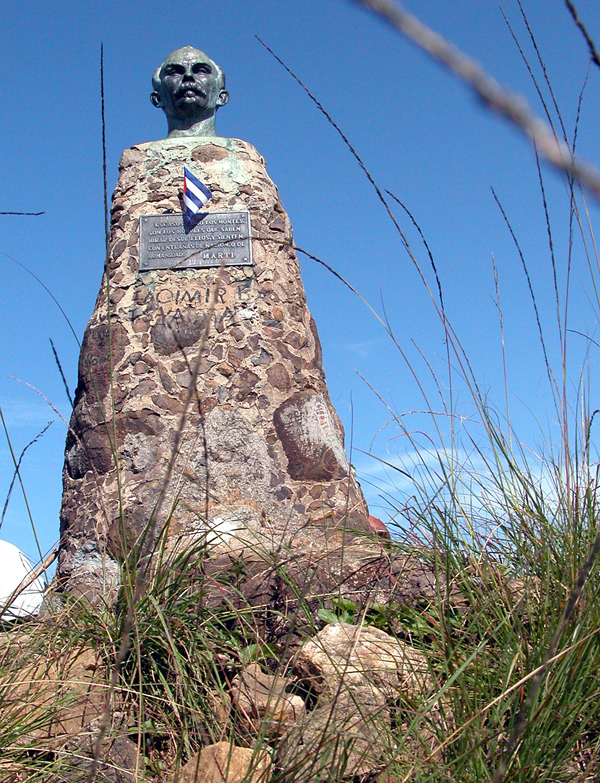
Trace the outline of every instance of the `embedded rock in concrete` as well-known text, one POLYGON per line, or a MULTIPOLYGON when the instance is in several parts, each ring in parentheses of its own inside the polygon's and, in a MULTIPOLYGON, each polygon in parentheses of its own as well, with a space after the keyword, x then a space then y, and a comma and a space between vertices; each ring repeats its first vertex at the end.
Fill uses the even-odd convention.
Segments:
POLYGON ((331 409, 322 397, 310 392, 298 392, 278 407, 274 414, 275 429, 282 444, 287 460, 289 474, 294 480, 326 481, 336 478, 343 478, 349 474, 349 463, 331 409))
POLYGON ((244 141, 216 137, 170 139, 138 145, 124 152, 113 200, 106 274, 83 341, 74 411, 66 446, 58 578, 63 586, 92 597, 119 583, 119 564, 148 525, 165 478, 191 384, 191 369, 200 362, 171 478, 154 528, 157 532, 169 521, 169 536, 228 538, 233 532, 271 548, 290 540, 311 543, 329 528, 371 532, 365 502, 345 455, 343 429, 327 392, 317 331, 306 304, 290 223, 259 153, 244 141), (253 265, 212 268, 176 268, 139 271, 141 216, 180 214, 184 164, 213 191, 206 212, 250 211, 253 265))

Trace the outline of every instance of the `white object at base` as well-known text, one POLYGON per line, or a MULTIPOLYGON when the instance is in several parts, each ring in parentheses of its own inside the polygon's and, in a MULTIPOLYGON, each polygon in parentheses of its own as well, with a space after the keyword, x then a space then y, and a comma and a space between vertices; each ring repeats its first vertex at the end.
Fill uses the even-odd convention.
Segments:
POLYGON ((13 592, 33 570, 32 565, 23 553, 15 546, 8 542, 0 540, 0 619, 5 621, 31 616, 37 614, 44 595, 44 581, 39 577, 14 599, 10 607, 5 608, 6 603, 13 592))

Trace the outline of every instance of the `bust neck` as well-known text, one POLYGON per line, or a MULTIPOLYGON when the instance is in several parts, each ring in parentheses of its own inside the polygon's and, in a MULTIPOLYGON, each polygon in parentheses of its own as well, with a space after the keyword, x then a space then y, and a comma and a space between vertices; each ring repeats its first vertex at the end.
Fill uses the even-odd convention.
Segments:
POLYGON ((199 120, 194 122, 186 119, 181 119, 173 117, 168 117, 168 134, 167 138, 184 137, 211 137, 216 136, 215 119, 215 113, 212 114, 199 120))

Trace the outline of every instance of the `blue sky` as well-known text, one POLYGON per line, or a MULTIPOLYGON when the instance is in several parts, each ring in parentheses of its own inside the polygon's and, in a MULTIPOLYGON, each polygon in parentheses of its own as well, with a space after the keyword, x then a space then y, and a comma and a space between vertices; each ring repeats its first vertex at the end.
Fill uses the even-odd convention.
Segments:
MULTIPOLYGON (((452 405, 466 443, 483 435, 455 359, 449 384, 443 326, 429 295, 373 189, 339 137, 299 87, 254 38, 258 34, 299 75, 343 129, 381 188, 391 190, 414 214, 432 250, 443 288, 447 315, 493 408, 503 415, 507 406, 492 257, 498 266, 511 417, 519 437, 535 451, 544 448, 544 436, 558 433, 534 314, 522 265, 490 187, 494 188, 520 241, 536 296, 550 361, 560 376, 555 299, 545 220, 534 155, 525 139, 478 103, 467 89, 375 17, 348 0, 263 0, 194 4, 148 1, 30 2, 4 8, 0 39, 3 79, 0 163, 3 176, 0 210, 46 211, 42 217, 0 217, 0 281, 1 289, 0 404, 17 454, 53 418, 55 424, 25 456, 22 473, 43 550, 57 541, 65 426, 35 388, 67 419, 70 411, 48 340, 53 340, 72 392, 76 384, 78 345, 53 300, 12 258, 25 265, 53 291, 81 339, 99 289, 103 262, 103 205, 99 100, 99 48, 104 43, 109 192, 115 184, 122 149, 164 135, 164 117, 149 103, 151 73, 170 51, 188 43, 203 49, 225 69, 231 100, 218 116, 218 133, 250 140, 263 154, 294 226, 296 243, 336 268, 389 323, 397 339, 397 347, 367 307, 324 268, 301 258, 309 305, 319 327, 330 394, 346 426, 348 444, 374 513, 388 520, 386 495, 394 481, 365 451, 396 464, 413 464, 415 445, 434 449, 438 438, 432 418, 412 411, 440 410, 452 384, 452 405), (390 410, 401 416, 409 435, 390 423, 390 410)), ((538 113, 544 112, 535 87, 496 3, 473 0, 408 0, 407 8, 483 64, 499 81, 524 95, 538 113)), ((589 53, 560 0, 523 1, 570 137, 573 133, 579 94, 588 69, 589 53)), ((571 262, 569 328, 600 340, 597 305, 581 237, 575 232, 571 262)), ((563 180, 544 164, 543 169, 562 303, 568 263, 569 197, 563 180)), ((582 371, 591 408, 599 407, 597 346, 570 332, 567 379, 568 399, 575 406, 582 371)), ((591 69, 581 112, 578 153, 599 165, 600 69, 591 69)), ((16 486, 0 534, 35 558, 36 551, 22 495, 16 486)), ((515 0, 502 6, 547 97, 543 75, 515 0)), ((397 207, 398 220, 409 237, 429 286, 435 286, 427 254, 407 216, 397 207)), ((578 0, 579 12, 600 43, 600 9, 594 0, 578 0)), ((2 505, 13 473, 10 455, 2 435, 0 442, 0 501, 2 505)), ((598 204, 587 201, 591 223, 597 220, 598 204)), ((403 478, 397 492, 411 492, 403 478)), ((446 438, 448 421, 437 419, 446 438)))

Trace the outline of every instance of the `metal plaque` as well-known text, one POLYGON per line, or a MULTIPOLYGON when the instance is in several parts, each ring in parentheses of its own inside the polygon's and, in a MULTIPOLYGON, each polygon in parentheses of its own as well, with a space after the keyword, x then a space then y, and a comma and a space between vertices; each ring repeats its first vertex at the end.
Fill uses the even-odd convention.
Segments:
POLYGON ((147 215, 140 218, 140 271, 159 269, 175 269, 217 267, 224 263, 228 265, 252 265, 252 256, 250 222, 250 215, 248 211, 203 212, 196 216, 191 224, 180 214, 147 215))

